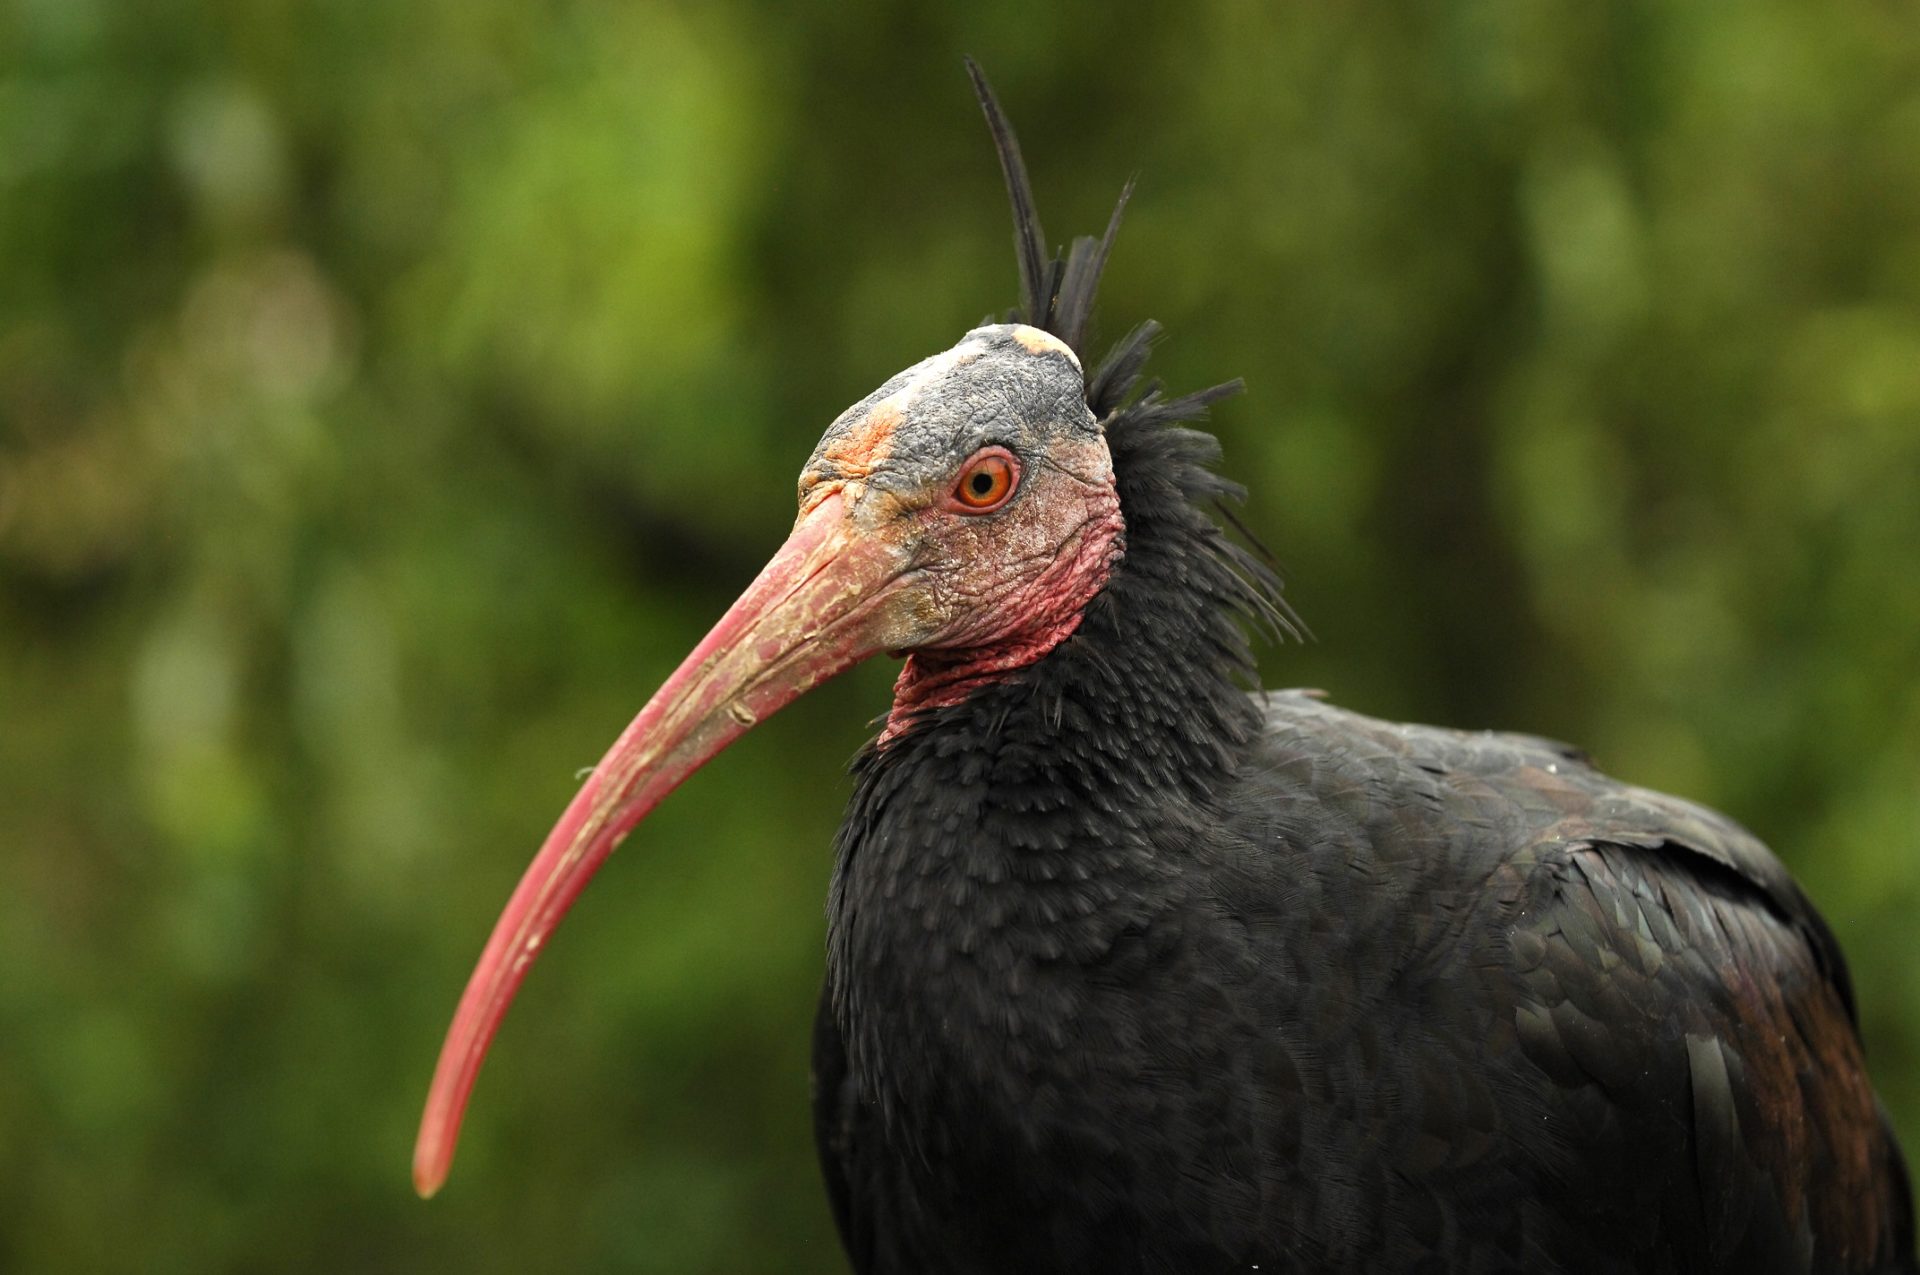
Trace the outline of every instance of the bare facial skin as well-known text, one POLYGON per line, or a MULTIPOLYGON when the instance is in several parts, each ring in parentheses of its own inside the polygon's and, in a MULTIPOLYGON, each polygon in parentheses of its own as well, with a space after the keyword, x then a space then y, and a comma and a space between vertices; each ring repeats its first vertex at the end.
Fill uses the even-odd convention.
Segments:
POLYGON ((1069 634, 1123 544, 1112 466, 1104 438, 1086 406, 1079 362, 1056 336, 1022 324, 974 330, 954 348, 910 368, 842 415, 828 431, 802 477, 802 507, 826 490, 840 490, 863 533, 904 550, 913 581, 896 598, 904 640, 894 649, 912 653, 897 690, 896 712, 952 701, 977 679, 1028 663, 1069 634), (1017 486, 1005 503, 985 513, 965 508, 953 488, 972 459, 993 448, 1006 451, 1018 466, 1017 486))

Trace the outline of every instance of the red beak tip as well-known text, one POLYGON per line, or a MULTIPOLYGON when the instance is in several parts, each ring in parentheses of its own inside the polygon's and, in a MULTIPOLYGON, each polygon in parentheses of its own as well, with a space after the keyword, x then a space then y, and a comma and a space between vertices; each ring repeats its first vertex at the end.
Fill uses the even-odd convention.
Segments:
POLYGON ((422 1200, 430 1200, 435 1196, 444 1184, 447 1170, 416 1164, 413 1175, 413 1185, 416 1192, 422 1200))

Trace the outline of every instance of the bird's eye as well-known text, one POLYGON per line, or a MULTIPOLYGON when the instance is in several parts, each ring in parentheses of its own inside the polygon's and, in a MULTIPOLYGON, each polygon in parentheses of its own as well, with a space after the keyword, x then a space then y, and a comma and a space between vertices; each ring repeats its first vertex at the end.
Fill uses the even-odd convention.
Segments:
POLYGON ((964 465, 953 491, 954 499, 963 511, 974 513, 989 512, 1001 506, 1010 498, 1018 477, 1018 464, 1013 455, 1001 447, 990 447, 976 454, 964 465))

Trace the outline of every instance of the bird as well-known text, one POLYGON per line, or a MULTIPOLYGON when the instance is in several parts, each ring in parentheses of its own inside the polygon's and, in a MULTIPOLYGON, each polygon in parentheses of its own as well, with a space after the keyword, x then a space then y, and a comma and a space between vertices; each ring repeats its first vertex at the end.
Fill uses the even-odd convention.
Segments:
POLYGON ((967 62, 1013 205, 1020 306, 889 379, 834 420, 803 468, 792 535, 587 776, 497 921, 447 1034, 416 1145, 415 1186, 429 1196, 444 1183, 475 1074, 526 970, 612 848, 679 783, 754 725, 824 680, 875 654, 903 657, 890 709, 858 758, 829 888, 825 975, 813 1040, 813 1102, 819 1159, 838 1233, 857 1275, 1079 1272, 1916 1272, 1913 1200, 1904 1159, 1866 1069, 1848 969, 1834 935, 1784 867, 1753 835, 1719 812, 1606 777, 1581 750, 1534 736, 1391 723, 1337 707, 1319 692, 1255 690, 1254 638, 1298 631, 1275 570, 1233 512, 1246 493, 1222 474, 1206 415, 1238 382, 1173 396, 1145 373, 1159 327, 1142 322, 1095 362, 1085 352, 1095 294, 1133 185, 1126 186, 1103 235, 1048 250, 1017 138, 978 67, 967 62))

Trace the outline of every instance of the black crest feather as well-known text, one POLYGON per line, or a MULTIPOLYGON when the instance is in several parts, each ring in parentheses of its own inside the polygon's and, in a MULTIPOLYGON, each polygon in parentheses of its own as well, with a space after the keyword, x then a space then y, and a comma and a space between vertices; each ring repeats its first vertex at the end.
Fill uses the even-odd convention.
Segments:
MULTIPOLYGON (((1139 324, 1114 344, 1086 380, 1086 402, 1105 428, 1118 470, 1137 453, 1171 468, 1172 488, 1180 500, 1214 510, 1246 543, 1235 543, 1210 522, 1188 528, 1222 570, 1218 601, 1273 639, 1304 636, 1305 628, 1281 595, 1281 582, 1269 554, 1247 530, 1232 509, 1244 499, 1244 489, 1212 471, 1219 447, 1211 435, 1179 426, 1204 419, 1211 404, 1242 391, 1240 378, 1185 395, 1164 398, 1159 381, 1140 381, 1161 326, 1150 319, 1139 324)), ((1101 278, 1135 182, 1126 182, 1101 238, 1076 237, 1064 258, 1048 249, 1018 138, 979 66, 969 57, 965 64, 993 138, 1011 203, 1023 305, 1008 317, 1059 336, 1085 362, 1084 345, 1101 278)))
POLYGON ((965 64, 993 137, 1013 209, 1015 247, 1021 282, 1022 306, 1010 317, 1058 335, 1079 357, 1084 357, 1083 346, 1100 279, 1134 185, 1130 179, 1123 188, 1104 233, 1098 240, 1088 235, 1074 239, 1064 259, 1048 249, 1018 139, 978 65, 969 57, 965 64))
POLYGON ((967 57, 966 67, 994 140, 1013 209, 1016 256, 1020 274, 1023 311, 1019 320, 1050 331, 1055 293, 1055 263, 1048 254, 1029 179, 1017 138, 977 63, 967 57))

